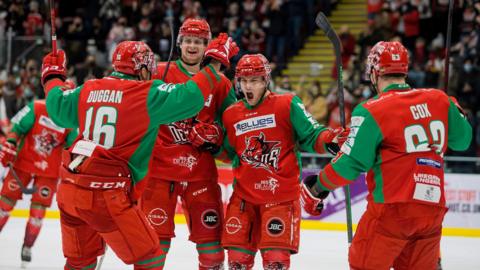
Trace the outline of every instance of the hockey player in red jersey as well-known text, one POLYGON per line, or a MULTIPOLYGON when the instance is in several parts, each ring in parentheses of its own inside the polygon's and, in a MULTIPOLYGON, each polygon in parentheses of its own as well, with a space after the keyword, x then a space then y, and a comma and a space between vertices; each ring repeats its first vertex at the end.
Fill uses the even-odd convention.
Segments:
MULTIPOLYGON (((156 231, 162 247, 168 251, 172 237, 174 237, 174 219, 177 202, 180 196, 190 230, 189 240, 195 243, 198 251, 199 269, 223 269, 224 251, 220 244, 221 231, 223 218, 223 206, 220 189, 217 183, 218 176, 214 158, 211 152, 215 150, 222 142, 223 132, 221 128, 217 126, 226 107, 236 101, 235 92, 230 81, 223 74, 219 74, 219 82, 208 97, 200 113, 188 119, 160 126, 158 138, 154 150, 151 177, 139 205, 156 231)), ((157 72, 153 77, 162 79, 165 83, 183 83, 199 72, 204 53, 211 38, 210 26, 204 19, 187 19, 180 28, 177 43, 181 51, 180 58, 171 64, 164 79, 166 63, 159 63, 157 72)))
POLYGON ((76 129, 67 129, 57 126, 49 117, 46 110, 45 100, 37 100, 31 102, 17 113, 12 119, 12 129, 7 135, 7 139, 3 144, 0 151, 1 162, 4 167, 12 166, 14 171, 10 170, 4 180, 0 195, 0 232, 6 223, 17 201, 22 198, 22 191, 17 180, 21 181, 24 187, 28 186, 31 181, 37 190, 32 195, 28 221, 26 227, 24 241, 22 247, 21 257, 23 264, 31 261, 31 249, 40 232, 47 208, 51 206, 53 196, 56 192, 59 174, 58 169, 60 165, 62 148, 71 144, 77 135, 76 129))
POLYGON ((194 116, 202 109, 212 90, 220 82, 218 72, 221 65, 229 66, 229 59, 238 49, 226 34, 222 34, 210 43, 205 53, 205 59, 209 64, 184 84, 167 84, 159 80, 149 80, 156 69, 153 53, 145 43, 136 41, 126 41, 119 44, 115 50, 112 59, 114 71, 111 75, 102 79, 90 80, 83 85, 74 89, 63 91, 58 86, 63 84, 66 70, 66 57, 63 51, 48 54, 44 59, 42 69, 42 82, 47 93, 47 110, 53 121, 64 127, 78 127, 81 135, 63 156, 62 177, 57 196, 61 217, 63 251, 67 261, 64 269, 94 269, 98 256, 104 253, 106 242, 117 255, 121 259, 127 264, 134 264, 134 269, 164 269, 165 251, 160 248, 157 235, 135 202, 140 196, 146 184, 151 155, 160 124, 165 124, 194 116))
MULTIPOLYGON (((268 90, 270 67, 266 58, 260 54, 242 56, 236 68, 235 79, 245 98, 231 106, 224 112, 223 122, 227 135, 224 140, 224 147, 233 164, 234 190, 227 209, 222 237, 222 245, 228 249, 228 261, 229 269, 252 269, 256 251, 260 249, 262 256, 264 269, 274 270, 279 269, 290 269, 290 255, 298 252, 301 214, 300 209, 300 181, 301 163, 298 147, 310 152, 322 152, 346 139, 347 131, 327 129, 314 120, 298 97, 292 94, 277 94, 268 90)), ((319 204, 317 211, 322 211, 319 204)))
MULTIPOLYGON (((405 81, 408 70, 408 52, 399 42, 379 42, 372 48, 368 57, 366 73, 377 93, 375 97, 362 103, 355 108, 351 118, 351 132, 341 150, 331 163, 325 167, 319 176, 306 177, 302 189, 314 198, 320 192, 325 192, 350 183, 362 172, 367 172, 368 200, 367 209, 360 221, 349 252, 349 262, 351 269, 387 270, 392 267, 397 270, 436 270, 443 218, 446 212, 444 189, 444 165, 443 156, 448 147, 454 150, 463 151, 469 146, 472 136, 472 129, 455 100, 439 89, 412 89, 405 81)), ((309 205, 315 204, 313 199, 309 205)))

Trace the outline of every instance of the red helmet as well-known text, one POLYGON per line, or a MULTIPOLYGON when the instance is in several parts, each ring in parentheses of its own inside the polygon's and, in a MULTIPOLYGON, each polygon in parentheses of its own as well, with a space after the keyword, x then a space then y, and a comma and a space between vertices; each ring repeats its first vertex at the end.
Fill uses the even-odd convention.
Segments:
POLYGON ((366 79, 369 80, 372 73, 377 76, 380 76, 388 74, 407 74, 409 62, 407 49, 399 42, 388 42, 380 41, 371 49, 367 59, 366 75, 366 79))
POLYGON ((179 33, 177 39, 177 43, 180 43, 182 37, 185 36, 193 36, 205 39, 209 42, 211 40, 212 36, 208 22, 204 19, 194 19, 190 18, 185 20, 179 30, 179 33))
POLYGON ((241 58, 237 64, 235 72, 235 79, 242 77, 251 76, 261 76, 266 78, 264 79, 268 82, 270 78, 271 68, 269 63, 267 59, 261 54, 246 54, 241 58))
POLYGON ((150 71, 153 75, 156 71, 156 63, 154 55, 152 51, 146 43, 139 41, 123 41, 117 45, 114 52, 112 56, 112 61, 113 69, 116 71, 131 75, 137 75, 142 67, 146 67, 148 71, 150 71))

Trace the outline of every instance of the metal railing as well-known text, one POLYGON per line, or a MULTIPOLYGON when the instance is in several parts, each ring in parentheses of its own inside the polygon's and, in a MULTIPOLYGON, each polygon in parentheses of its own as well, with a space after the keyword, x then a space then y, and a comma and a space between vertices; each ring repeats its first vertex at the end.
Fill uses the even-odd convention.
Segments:
POLYGON ((16 36, 11 27, 5 33, 5 35, 0 37, 0 69, 4 69, 12 72, 12 67, 16 67, 15 66, 20 63, 24 63, 28 59, 35 59, 40 62, 44 53, 43 48, 48 42, 44 36, 16 36))
MULTIPOLYGON (((444 159, 445 172, 450 173, 459 173, 480 174, 480 157, 449 156, 445 156, 444 159)), ((319 169, 324 167, 333 157, 331 154, 329 154, 301 153, 302 161, 303 168, 314 169, 319 169)))

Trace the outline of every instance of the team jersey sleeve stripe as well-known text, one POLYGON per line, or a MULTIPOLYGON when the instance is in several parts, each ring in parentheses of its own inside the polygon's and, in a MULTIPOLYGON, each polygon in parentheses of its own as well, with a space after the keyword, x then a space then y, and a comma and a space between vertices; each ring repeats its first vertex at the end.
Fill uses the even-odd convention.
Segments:
POLYGON ((354 179, 348 179, 344 177, 335 170, 331 164, 328 164, 324 169, 325 176, 331 181, 332 185, 336 186, 337 187, 344 186, 352 183, 354 179))
POLYGON ((317 184, 322 190, 326 190, 329 191, 334 189, 338 187, 338 186, 332 183, 328 178, 324 170, 319 175, 318 179, 317 184))
MULTIPOLYGON (((48 93, 46 100, 46 106, 48 114, 54 123, 62 127, 67 128, 78 128, 78 104, 80 93, 83 87, 83 85, 74 89, 66 90, 62 90, 60 86, 56 86, 51 89, 48 93)), ((54 79, 50 81, 61 81, 57 79, 54 79)))
POLYGON ((296 138, 299 143, 301 148, 306 151, 311 152, 316 152, 315 146, 318 136, 325 128, 316 121, 312 116, 306 109, 304 105, 298 96, 294 96, 291 101, 290 108, 290 120, 294 129, 295 134, 296 138))
POLYGON ((12 128, 11 132, 12 132, 18 135, 23 135, 27 133, 33 126, 35 121, 34 102, 32 101, 23 108, 13 117, 11 121, 13 125, 12 128))

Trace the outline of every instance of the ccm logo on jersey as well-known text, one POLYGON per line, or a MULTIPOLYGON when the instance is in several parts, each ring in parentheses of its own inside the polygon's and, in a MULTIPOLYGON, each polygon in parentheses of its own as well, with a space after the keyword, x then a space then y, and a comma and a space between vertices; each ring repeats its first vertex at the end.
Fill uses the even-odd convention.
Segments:
POLYGON ((89 187, 92 188, 104 189, 119 188, 125 188, 126 186, 126 181, 122 181, 124 182, 91 182, 89 187))
POLYGON ((276 127, 276 123, 275 116, 274 114, 268 114, 270 115, 265 115, 247 119, 245 120, 240 121, 234 124, 234 127, 236 131, 235 135, 238 136, 246 133, 252 131, 263 129, 273 128, 276 127))

